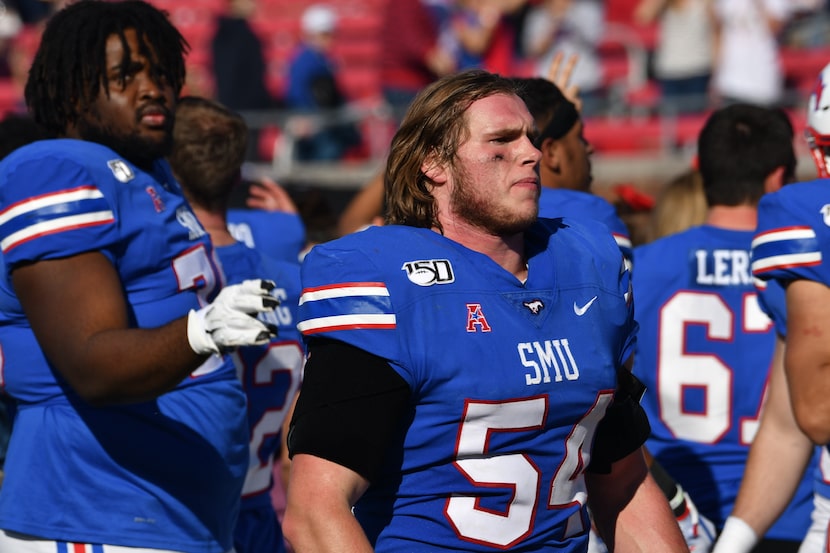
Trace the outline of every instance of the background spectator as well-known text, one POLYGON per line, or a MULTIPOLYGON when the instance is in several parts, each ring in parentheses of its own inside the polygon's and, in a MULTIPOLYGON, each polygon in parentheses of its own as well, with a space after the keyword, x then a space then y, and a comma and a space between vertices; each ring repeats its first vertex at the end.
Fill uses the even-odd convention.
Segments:
POLYGON ((316 113, 319 117, 312 119, 304 119, 306 125, 299 124, 303 119, 294 119, 293 129, 299 136, 295 144, 295 158, 304 161, 330 161, 342 159, 348 149, 359 144, 361 137, 354 122, 340 119, 347 115, 340 109, 346 107, 347 101, 337 81, 336 68, 331 52, 338 16, 332 7, 320 3, 306 8, 301 19, 302 40, 290 63, 285 101, 288 107, 309 114, 316 113))
POLYGON ((647 241, 652 241, 662 237, 670 235, 704 223, 708 208, 699 171, 693 167, 670 180, 660 191, 650 216, 650 220, 647 226, 647 241))
POLYGON ((384 21, 381 31, 381 43, 380 78, 383 96, 395 113, 396 118, 400 117, 418 92, 437 78, 455 71, 456 65, 453 53, 440 40, 440 26, 439 13, 443 7, 440 2, 435 2, 435 9, 430 9, 425 0, 396 0, 387 1, 384 14, 384 21))
POLYGON ((635 21, 643 26, 658 22, 658 34, 653 57, 653 72, 660 86, 662 109, 669 113, 690 113, 703 111, 708 103, 708 95, 714 60, 714 16, 710 0, 641 0, 635 13, 635 21))
POLYGON ((529 10, 524 23, 522 41, 524 55, 534 59, 536 64, 535 75, 545 76, 555 55, 560 53, 568 57, 575 55, 580 59, 571 76, 571 83, 578 87, 582 105, 582 116, 589 117, 597 113, 603 107, 602 97, 603 75, 597 49, 602 38, 605 26, 603 2, 595 0, 544 0, 529 10))
POLYGON ((779 105, 783 102, 784 77, 779 57, 779 35, 788 19, 791 8, 788 0, 715 0, 714 5, 716 40, 716 62, 713 77, 713 90, 718 100, 724 103, 744 102, 767 106, 779 105))
MULTIPOLYGON (((212 67, 218 101, 230 109, 237 111, 263 110, 277 107, 278 103, 265 86, 266 64, 262 43, 251 26, 250 19, 256 8, 256 2, 252 0, 227 0, 225 12, 220 14, 216 20, 216 29, 210 44, 212 67)), ((250 129, 246 159, 256 159, 259 133, 256 129, 250 129)))

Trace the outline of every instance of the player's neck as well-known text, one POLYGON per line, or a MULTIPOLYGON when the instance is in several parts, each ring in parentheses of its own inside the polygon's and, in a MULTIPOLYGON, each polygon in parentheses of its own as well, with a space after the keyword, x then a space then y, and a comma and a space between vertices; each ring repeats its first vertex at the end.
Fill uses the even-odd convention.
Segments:
POLYGON ((737 206, 714 206, 709 208, 706 221, 707 225, 730 230, 755 230, 757 226, 757 207, 748 205, 741 205, 737 206))
POLYGON ((227 226, 226 214, 223 212, 215 212, 204 209, 194 205, 192 208, 200 223, 210 236, 213 245, 218 247, 231 245, 237 242, 230 233, 227 226))
POLYGON ((523 282, 527 279, 528 270, 524 252, 524 236, 522 232, 507 237, 490 234, 470 225, 454 221, 450 222, 442 221, 444 236, 472 250, 486 255, 507 271, 523 282))

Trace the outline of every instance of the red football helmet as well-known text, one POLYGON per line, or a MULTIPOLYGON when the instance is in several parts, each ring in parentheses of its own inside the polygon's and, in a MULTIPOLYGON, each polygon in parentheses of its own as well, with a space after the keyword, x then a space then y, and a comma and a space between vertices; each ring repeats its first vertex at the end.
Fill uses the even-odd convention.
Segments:
POLYGON ((830 177, 830 89, 830 63, 820 73, 808 103, 807 124, 805 131, 805 137, 810 148, 811 154, 817 168, 819 177, 824 178, 830 177))

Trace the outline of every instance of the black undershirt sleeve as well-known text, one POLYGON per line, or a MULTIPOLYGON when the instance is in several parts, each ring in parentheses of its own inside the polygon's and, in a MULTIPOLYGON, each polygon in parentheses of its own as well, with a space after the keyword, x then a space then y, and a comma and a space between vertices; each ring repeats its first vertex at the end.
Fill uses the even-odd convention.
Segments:
POLYGON ((649 436, 651 430, 648 418, 640 403, 645 387, 627 368, 621 368, 617 370, 618 382, 614 398, 603 419, 599 424, 595 436, 590 465, 586 468, 590 472, 604 474, 610 473, 612 464, 640 448, 649 436))
POLYGON ((377 475, 386 454, 391 438, 399 427, 410 406, 410 387, 402 377, 382 358, 340 341, 316 337, 308 342, 309 356, 305 367, 303 383, 291 423, 287 439, 290 457, 302 452, 320 457, 351 469, 371 482, 377 475))

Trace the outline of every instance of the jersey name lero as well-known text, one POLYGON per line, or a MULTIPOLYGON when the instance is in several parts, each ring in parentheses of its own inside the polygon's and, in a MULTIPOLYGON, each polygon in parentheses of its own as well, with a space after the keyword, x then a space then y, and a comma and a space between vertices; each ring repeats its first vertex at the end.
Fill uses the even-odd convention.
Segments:
POLYGON ((752 280, 750 269, 750 253, 746 250, 738 250, 719 249, 711 250, 699 249, 694 252, 694 261, 695 281, 698 285, 709 286, 752 285, 752 280))

